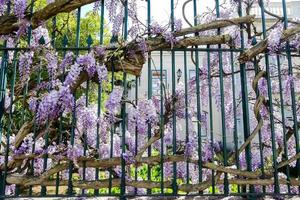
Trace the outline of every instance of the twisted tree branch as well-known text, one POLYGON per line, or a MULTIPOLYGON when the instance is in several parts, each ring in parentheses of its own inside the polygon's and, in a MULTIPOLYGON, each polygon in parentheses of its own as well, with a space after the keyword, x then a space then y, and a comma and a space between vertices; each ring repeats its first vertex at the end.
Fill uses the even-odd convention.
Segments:
MULTIPOLYGON (((249 61, 259 54, 264 52, 267 50, 268 44, 268 39, 264 39, 254 46, 248 49, 240 55, 239 59, 240 63, 245 63, 248 61, 249 61)), ((281 37, 280 42, 282 43, 287 41, 292 37, 299 33, 300 31, 300 25, 295 25, 294 27, 284 30, 281 37)))

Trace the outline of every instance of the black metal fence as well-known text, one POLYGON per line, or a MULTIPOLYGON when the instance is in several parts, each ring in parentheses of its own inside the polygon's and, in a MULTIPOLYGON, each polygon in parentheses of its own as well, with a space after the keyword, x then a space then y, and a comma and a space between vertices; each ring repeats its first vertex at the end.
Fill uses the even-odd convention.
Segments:
MULTIPOLYGON (((2 47, 1 76, 1 96, 0 193, 1 197, 26 196, 118 196, 122 197, 146 195, 153 196, 170 195, 174 196, 187 195, 223 196, 234 195, 253 197, 269 195, 299 195, 300 180, 299 153, 299 61, 297 49, 292 43, 297 39, 291 40, 280 38, 281 47, 274 53, 267 46, 275 36, 270 33, 275 26, 267 24, 266 11, 263 1, 234 1, 237 15, 236 19, 250 15, 250 9, 245 9, 245 5, 251 6, 251 2, 259 8, 261 16, 252 19, 250 23, 236 22, 230 18, 226 20, 235 27, 236 34, 235 45, 220 44, 192 45, 188 47, 160 48, 148 52, 143 72, 139 77, 126 72, 119 72, 122 67, 115 63, 119 56, 111 56, 107 81, 99 82, 99 78, 83 78, 83 82, 70 89, 75 98, 70 113, 61 112, 56 116, 50 116, 54 108, 48 105, 56 98, 60 99, 67 91, 54 95, 51 90, 60 92, 59 86, 45 72, 45 62, 51 54, 44 54, 47 48, 36 50, 43 56, 39 57, 35 51, 31 71, 26 81, 19 74, 21 56, 29 56, 31 49, 20 43, 14 47, 8 45, 9 41, 5 40, 2 47), (36 109, 30 109, 32 101, 30 98, 37 98, 36 109), (40 123, 43 112, 46 116, 45 123, 40 123), (44 104, 45 110, 41 106, 48 94, 49 100, 44 104), (96 123, 88 120, 91 116, 97 119, 96 123), (143 97, 142 92, 147 92, 147 98, 143 97), (249 40, 251 44, 245 46, 249 40)), ((72 51, 74 60, 91 52, 96 52, 95 46, 103 45, 110 46, 104 39, 105 2, 102 0, 99 9, 99 35, 89 36, 82 41, 82 35, 89 35, 81 31, 81 7, 76 12, 75 35, 65 35, 60 38, 57 30, 57 16, 46 26, 53 31, 50 41, 58 59, 64 60, 72 51), (69 39, 74 36, 74 43, 69 39)), ((298 21, 292 21, 287 14, 286 1, 282 0, 281 6, 282 16, 271 18, 275 25, 281 23, 286 34, 292 29, 298 33, 298 21)), ((128 33, 128 16, 127 1, 124 1, 123 38, 127 41, 128 33)), ((227 6, 215 0, 215 18, 223 18, 222 13, 227 6)), ((201 2, 195 0, 185 2, 193 5, 194 24, 199 23, 196 19, 201 2)), ((176 35, 174 7, 176 2, 170 0, 170 8, 172 30, 176 35)), ((62 83, 67 80, 70 69, 65 68, 57 76, 62 83)), ((151 0, 144 2, 147 7, 148 26, 151 30, 151 0)), ((33 30, 29 27, 26 36, 29 44, 33 42, 33 30)), ((212 27, 216 36, 224 34, 224 27, 212 27)), ((46 38, 39 37, 37 42, 44 47, 46 38)), ((194 37, 206 37, 199 30, 194 37)), ((110 43, 117 43, 119 38, 112 38, 110 43)))

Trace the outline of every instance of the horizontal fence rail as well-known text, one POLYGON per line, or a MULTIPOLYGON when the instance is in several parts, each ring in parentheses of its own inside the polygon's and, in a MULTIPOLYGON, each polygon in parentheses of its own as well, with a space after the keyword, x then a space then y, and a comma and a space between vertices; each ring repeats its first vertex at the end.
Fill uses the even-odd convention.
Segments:
POLYGON ((113 0, 87 1, 72 0, 65 4, 58 0, 49 2, 9 0, 0 5, 1 47, 0 93, 1 97, 0 117, 1 121, 0 138, 0 199, 15 197, 117 196, 123 199, 135 196, 238 196, 250 198, 299 195, 300 181, 300 153, 299 142, 300 110, 299 21, 291 16, 292 3, 267 1, 211 1, 211 8, 203 12, 201 1, 189 0, 181 2, 167 1, 168 18, 169 23, 165 26, 156 22, 155 10, 159 5, 158 1, 113 0), (94 10, 84 15, 85 5, 94 3, 94 10), (19 5, 27 5, 21 13, 19 5), (137 12, 143 7, 147 12, 137 12), (277 6, 273 14, 272 6, 277 6))

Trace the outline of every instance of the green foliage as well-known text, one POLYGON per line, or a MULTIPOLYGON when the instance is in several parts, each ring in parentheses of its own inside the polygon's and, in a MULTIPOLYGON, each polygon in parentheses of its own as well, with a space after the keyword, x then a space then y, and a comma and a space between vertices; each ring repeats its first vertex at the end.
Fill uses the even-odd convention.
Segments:
POLYGON ((220 192, 218 188, 214 186, 215 187, 211 186, 209 188, 209 193, 212 194, 213 193, 213 189, 216 194, 220 192))
MULTIPOLYGON (((62 13, 56 16, 55 21, 55 29, 54 26, 54 22, 50 20, 47 24, 47 28, 49 31, 49 33, 55 33, 55 47, 63 47, 63 39, 66 35, 68 39, 68 47, 76 47, 76 38, 77 32, 79 35, 79 47, 87 47, 87 40, 90 34, 91 38, 92 36, 93 43, 92 45, 100 45, 100 26, 101 22, 99 13, 93 12, 89 12, 84 16, 80 18, 80 29, 78 30, 77 20, 77 16, 75 12, 70 13, 62 13)), ((105 36, 104 44, 108 44, 109 38, 105 36)), ((104 35, 108 35, 108 29, 104 28, 104 35)))
POLYGON ((230 188, 231 189, 231 193, 238 193, 238 185, 236 184, 232 184, 230 188))

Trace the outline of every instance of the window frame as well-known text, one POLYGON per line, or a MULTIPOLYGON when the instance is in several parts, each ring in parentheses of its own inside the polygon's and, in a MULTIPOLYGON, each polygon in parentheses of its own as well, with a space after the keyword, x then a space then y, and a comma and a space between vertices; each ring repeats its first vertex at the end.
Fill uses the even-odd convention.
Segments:
MULTIPOLYGON (((158 82, 160 82, 161 74, 160 75, 160 70, 152 69, 151 72, 151 78, 152 90, 152 94, 155 95, 160 95, 160 86, 158 89, 154 89, 157 87, 154 87, 154 80, 158 80, 158 82), (155 73, 159 73, 159 75, 157 76, 152 75, 155 73)), ((164 69, 163 67, 162 71, 163 75, 162 79, 163 77, 163 82, 165 83, 165 87, 167 87, 168 82, 167 81, 167 69, 164 69)))

